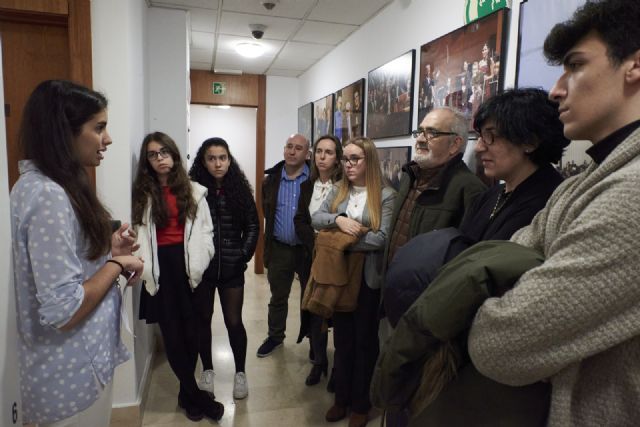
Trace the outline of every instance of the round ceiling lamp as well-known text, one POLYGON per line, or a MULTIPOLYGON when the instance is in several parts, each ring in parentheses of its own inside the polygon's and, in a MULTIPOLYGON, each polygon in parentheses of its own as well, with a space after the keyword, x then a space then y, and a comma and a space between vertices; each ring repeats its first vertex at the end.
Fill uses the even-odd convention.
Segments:
POLYGON ((248 58, 255 58, 260 56, 265 53, 265 47, 259 43, 251 42, 241 42, 243 43, 238 43, 235 47, 236 52, 241 55, 248 58))

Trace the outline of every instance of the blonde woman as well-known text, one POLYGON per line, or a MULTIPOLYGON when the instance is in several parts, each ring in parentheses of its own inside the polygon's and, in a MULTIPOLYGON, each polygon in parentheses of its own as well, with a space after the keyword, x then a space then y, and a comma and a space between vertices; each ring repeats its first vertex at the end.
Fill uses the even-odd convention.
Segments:
POLYGON ((380 289, 382 278, 380 268, 391 219, 395 193, 392 188, 384 186, 375 145, 371 139, 357 138, 347 142, 344 147, 342 161, 344 175, 339 184, 334 187, 321 206, 312 216, 312 224, 315 229, 338 228, 344 233, 360 237, 350 250, 366 252, 361 284, 356 309, 352 312, 335 312, 333 317, 335 348, 335 404, 327 411, 325 419, 331 423, 346 418, 347 409, 351 407, 350 427, 366 426, 371 405, 369 398, 369 386, 379 349, 378 342, 378 321, 377 314, 380 298, 380 289), (362 226, 368 227, 368 232, 361 232, 362 226))

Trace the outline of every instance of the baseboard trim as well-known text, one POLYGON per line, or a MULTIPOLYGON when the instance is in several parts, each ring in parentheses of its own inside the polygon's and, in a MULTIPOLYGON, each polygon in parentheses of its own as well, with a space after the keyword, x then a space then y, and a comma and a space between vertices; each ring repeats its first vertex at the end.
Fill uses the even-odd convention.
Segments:
POLYGON ((138 393, 139 399, 134 405, 122 406, 116 406, 112 407, 110 427, 141 427, 142 425, 143 417, 151 382, 151 372, 155 355, 155 351, 152 351, 146 361, 144 372, 138 393))

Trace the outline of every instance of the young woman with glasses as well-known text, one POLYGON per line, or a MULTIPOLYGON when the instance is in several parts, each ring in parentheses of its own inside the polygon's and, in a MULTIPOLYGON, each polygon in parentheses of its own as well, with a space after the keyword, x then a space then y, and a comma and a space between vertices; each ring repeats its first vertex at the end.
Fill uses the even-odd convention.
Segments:
POLYGON ((247 335, 242 320, 242 311, 244 296, 244 272, 256 249, 260 229, 258 215, 251 186, 236 160, 230 152, 227 142, 221 138, 211 138, 204 141, 198 151, 189 173, 192 180, 208 188, 207 200, 213 222, 215 255, 204 274, 202 283, 196 290, 196 297, 198 304, 198 320, 200 324, 199 353, 203 366, 203 370, 199 384, 201 389, 213 393, 212 335, 211 324, 216 287, 217 288, 235 364, 233 395, 234 399, 245 399, 248 395, 248 385, 245 370, 247 343, 247 335))
POLYGON ((111 216, 92 188, 85 167, 98 167, 112 141, 107 129, 107 100, 101 93, 67 81, 51 80, 40 83, 31 94, 24 109, 19 135, 26 159, 19 162, 20 176, 11 192, 10 201, 12 238, 19 345, 23 422, 46 426, 52 425, 105 427, 109 425, 111 410, 113 377, 116 366, 126 361, 129 355, 120 338, 120 316, 121 296, 117 280, 120 275, 127 277, 129 283, 137 282, 143 270, 142 260, 131 255, 136 235, 125 223, 113 234, 111 216))
POLYGON ((199 325, 196 315, 196 296, 195 292, 214 253, 212 221, 206 199, 207 190, 201 185, 191 182, 183 166, 180 153, 174 141, 165 133, 155 132, 146 136, 142 142, 133 189, 132 201, 133 207, 132 220, 138 234, 141 247, 138 253, 143 257, 147 266, 142 278, 146 284, 141 293, 140 317, 150 323, 158 323, 162 334, 168 361, 180 383, 178 403, 191 421, 198 421, 205 416, 218 421, 223 415, 224 407, 198 388, 194 375, 197 359, 197 342, 199 325))
POLYGON ((381 272, 382 259, 391 219, 395 193, 390 187, 383 187, 383 181, 375 144, 369 138, 356 138, 347 142, 343 150, 343 178, 311 218, 315 229, 339 228, 342 232, 359 238, 350 250, 366 252, 361 284, 358 295, 357 306, 354 312, 335 312, 333 318, 335 345, 335 403, 324 416, 329 423, 340 420, 347 416, 347 409, 351 408, 350 426, 363 426, 367 424, 370 407, 369 386, 379 349, 378 340, 378 309, 380 300, 381 272), (362 226, 369 228, 367 232, 362 232, 362 226))
MULTIPOLYGON (((341 180, 343 168, 340 161, 343 156, 342 146, 338 138, 332 135, 323 135, 316 140, 312 152, 312 158, 309 179, 301 184, 301 195, 294 221, 296 233, 302 241, 307 251, 312 255, 314 248, 316 231, 311 225, 311 217, 320 207, 329 194, 334 184, 341 180)), ((305 385, 312 386, 319 382, 322 374, 327 375, 328 362, 327 357, 327 332, 323 331, 323 317, 304 311, 301 317, 301 329, 298 339, 300 343, 305 336, 309 336, 311 347, 310 356, 313 366, 305 381, 305 385)), ((329 384, 328 389, 334 388, 329 384)))

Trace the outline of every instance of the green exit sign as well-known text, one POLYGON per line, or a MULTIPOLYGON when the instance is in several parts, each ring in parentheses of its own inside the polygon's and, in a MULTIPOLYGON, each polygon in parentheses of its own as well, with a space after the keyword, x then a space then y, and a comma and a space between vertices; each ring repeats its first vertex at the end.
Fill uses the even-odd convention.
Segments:
POLYGON ((224 95, 226 91, 226 83, 222 82, 213 82, 212 85, 212 93, 215 95, 224 95))

